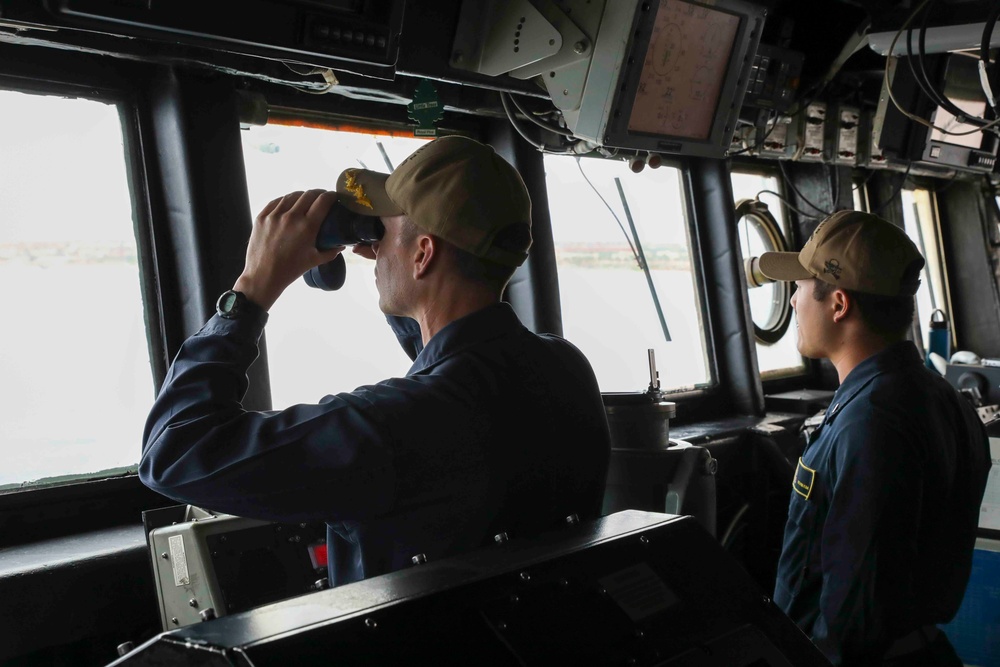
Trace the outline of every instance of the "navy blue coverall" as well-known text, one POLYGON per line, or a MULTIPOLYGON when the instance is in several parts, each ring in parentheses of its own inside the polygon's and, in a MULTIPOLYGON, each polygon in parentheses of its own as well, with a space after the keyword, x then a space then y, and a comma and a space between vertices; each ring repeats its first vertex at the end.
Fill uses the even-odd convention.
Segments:
POLYGON ((874 664, 894 641, 924 626, 949 622, 959 610, 970 574, 980 508, 990 464, 988 439, 983 424, 972 405, 939 375, 927 369, 912 342, 903 341, 873 355, 854 368, 833 396, 821 426, 811 435, 795 473, 773 599, 793 619, 835 665, 874 664))

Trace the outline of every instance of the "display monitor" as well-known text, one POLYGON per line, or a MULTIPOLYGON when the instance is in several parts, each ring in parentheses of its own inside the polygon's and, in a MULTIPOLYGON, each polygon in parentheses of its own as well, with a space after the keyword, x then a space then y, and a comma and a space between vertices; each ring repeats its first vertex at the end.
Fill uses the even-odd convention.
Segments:
MULTIPOLYGON (((605 146, 652 152, 724 157, 729 149, 747 87, 764 77, 767 67, 755 59, 765 16, 765 8, 740 0, 695 1, 691 0, 662 0, 638 4, 625 32, 625 22, 602 22, 575 132, 577 136, 594 140, 605 146), (617 63, 604 52, 626 44, 617 63), (608 85, 607 98, 599 115, 594 113, 604 87, 608 85), (610 68, 610 76, 601 73, 601 67, 610 68)), ((607 3, 615 11, 623 11, 617 3, 607 3)))

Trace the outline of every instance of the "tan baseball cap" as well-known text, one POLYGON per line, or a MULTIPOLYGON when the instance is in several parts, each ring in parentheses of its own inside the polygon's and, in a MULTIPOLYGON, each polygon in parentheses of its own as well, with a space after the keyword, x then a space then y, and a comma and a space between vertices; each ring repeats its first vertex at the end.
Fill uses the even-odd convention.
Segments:
POLYGON ((766 252, 760 256, 757 267, 763 275, 773 280, 790 281, 815 278, 844 289, 885 296, 914 295, 919 285, 919 271, 924 265, 924 260, 917 248, 902 229, 874 215, 854 210, 837 211, 821 222, 799 252, 766 252))
POLYGON ((421 229, 442 238, 467 252, 499 264, 517 267, 525 261, 530 244, 531 204, 527 189, 519 173, 490 146, 462 136, 447 136, 434 139, 412 153, 390 174, 361 169, 347 169, 338 178, 336 189, 343 205, 358 214, 373 216, 393 216, 405 214, 421 229), (527 225, 528 233, 521 235, 523 247, 498 247, 494 242, 499 231, 516 224, 527 225))

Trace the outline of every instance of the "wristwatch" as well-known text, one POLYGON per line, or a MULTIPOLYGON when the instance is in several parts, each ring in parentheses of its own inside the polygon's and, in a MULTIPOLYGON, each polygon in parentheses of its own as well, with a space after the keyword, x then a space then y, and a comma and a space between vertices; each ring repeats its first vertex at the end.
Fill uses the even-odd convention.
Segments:
POLYGON ((246 316, 254 310, 254 306, 241 291, 229 290, 221 295, 217 301, 216 307, 218 315, 227 319, 239 319, 246 316))

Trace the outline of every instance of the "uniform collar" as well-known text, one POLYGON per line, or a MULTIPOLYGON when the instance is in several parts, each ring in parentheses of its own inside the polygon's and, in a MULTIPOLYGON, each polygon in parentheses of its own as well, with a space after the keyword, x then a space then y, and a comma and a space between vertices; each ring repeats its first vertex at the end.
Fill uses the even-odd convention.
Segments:
POLYGON ((828 409, 825 421, 829 421, 879 375, 894 370, 915 365, 922 366, 918 351, 912 341, 904 340, 892 344, 867 358, 856 366, 848 375, 835 393, 828 409))
POLYGON ((463 350, 481 343, 504 336, 524 328, 511 306, 504 301, 491 305, 451 322, 435 334, 416 358, 407 375, 412 375, 425 371, 446 358, 463 350))

